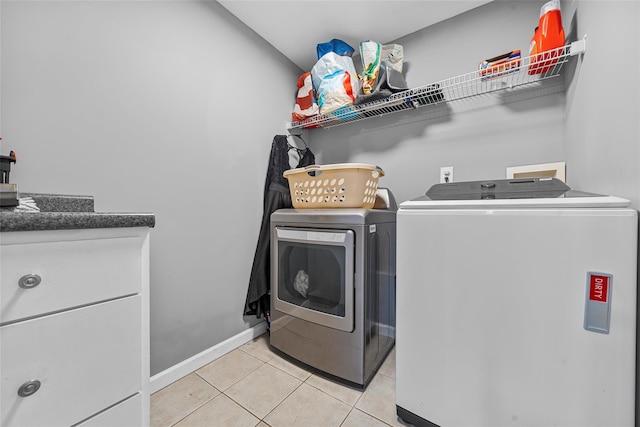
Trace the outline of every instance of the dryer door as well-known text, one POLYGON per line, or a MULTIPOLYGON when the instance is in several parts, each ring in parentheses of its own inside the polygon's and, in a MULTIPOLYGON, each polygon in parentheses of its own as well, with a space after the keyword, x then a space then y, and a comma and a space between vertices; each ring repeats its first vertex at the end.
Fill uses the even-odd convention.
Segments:
POLYGON ((354 232, 350 230, 337 230, 276 227, 273 236, 272 267, 272 287, 274 308, 283 313, 321 325, 349 332, 354 330, 354 282, 354 232))

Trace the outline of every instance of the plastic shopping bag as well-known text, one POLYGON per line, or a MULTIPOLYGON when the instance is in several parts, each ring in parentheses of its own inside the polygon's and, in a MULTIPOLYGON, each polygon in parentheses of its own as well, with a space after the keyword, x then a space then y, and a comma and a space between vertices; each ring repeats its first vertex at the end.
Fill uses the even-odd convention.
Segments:
POLYGON ((362 64, 364 71, 361 77, 362 81, 362 89, 359 93, 354 103, 358 105, 387 98, 394 93, 400 92, 408 89, 403 71, 403 62, 404 58, 402 45, 397 44, 379 45, 375 42, 367 41, 360 44, 362 64))
POLYGON ((336 110, 342 107, 352 105, 354 100, 360 89, 359 82, 353 61, 351 57, 338 55, 334 52, 329 52, 321 57, 316 63, 311 71, 313 86, 316 92, 318 106, 321 114, 326 114, 336 110))
POLYGON ((398 44, 389 44, 387 45, 382 45, 381 50, 381 64, 382 66, 386 65, 401 73, 403 72, 403 62, 404 58, 403 51, 403 46, 398 44))
POLYGON ((371 90, 370 94, 359 93, 354 103, 354 104, 358 105, 387 98, 395 93, 407 90, 408 88, 404 75, 393 68, 383 63, 380 68, 378 78, 375 86, 371 90))
POLYGON ((359 48, 363 68, 362 77, 362 89, 364 94, 367 95, 371 93, 376 85, 380 68, 381 52, 381 46, 379 43, 368 40, 360 43, 359 48))
POLYGON ((319 59, 327 53, 334 52, 339 55, 343 56, 347 56, 351 57, 354 52, 354 48, 349 45, 345 42, 339 39, 332 39, 331 41, 323 43, 317 44, 317 58, 319 59))
POLYGON ((311 76, 311 72, 306 72, 300 76, 297 84, 298 90, 296 101, 292 115, 292 121, 299 122, 316 115, 320 112, 314 94, 311 76))

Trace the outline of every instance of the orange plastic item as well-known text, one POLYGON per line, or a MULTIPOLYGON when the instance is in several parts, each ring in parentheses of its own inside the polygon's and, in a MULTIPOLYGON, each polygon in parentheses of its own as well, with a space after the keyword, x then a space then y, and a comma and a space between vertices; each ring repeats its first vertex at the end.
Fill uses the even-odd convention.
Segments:
POLYGON ((519 70, 520 64, 521 50, 515 50, 492 58, 487 59, 481 63, 479 65, 480 72, 482 77, 496 77, 519 70))
POLYGON ((531 41, 530 50, 530 56, 532 56, 530 61, 529 74, 537 74, 544 73, 554 66, 557 61, 556 57, 561 53, 557 49, 565 46, 565 35, 562 23, 560 4, 560 0, 551 0, 543 5, 541 9, 538 27, 534 30, 534 35, 531 41))

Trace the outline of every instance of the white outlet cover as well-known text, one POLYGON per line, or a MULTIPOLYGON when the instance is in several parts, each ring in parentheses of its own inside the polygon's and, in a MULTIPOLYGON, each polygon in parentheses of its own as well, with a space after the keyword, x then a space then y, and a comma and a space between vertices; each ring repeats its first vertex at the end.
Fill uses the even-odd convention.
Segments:
POLYGON ((453 182, 453 168, 452 166, 449 166, 445 167, 441 167, 440 172, 440 183, 451 182, 453 182), (447 179, 449 180, 445 180, 445 177, 449 178, 447 179))

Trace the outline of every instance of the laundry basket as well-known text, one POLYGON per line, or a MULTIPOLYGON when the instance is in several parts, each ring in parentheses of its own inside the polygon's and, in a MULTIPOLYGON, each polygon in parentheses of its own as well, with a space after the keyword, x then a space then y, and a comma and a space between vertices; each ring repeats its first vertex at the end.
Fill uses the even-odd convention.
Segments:
POLYGON ((298 209, 303 208, 363 208, 370 209, 374 206, 379 177, 384 176, 383 170, 379 166, 357 163, 341 163, 343 164, 314 165, 284 171, 283 176, 288 179, 293 207, 298 209))

